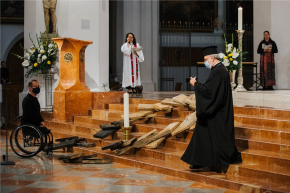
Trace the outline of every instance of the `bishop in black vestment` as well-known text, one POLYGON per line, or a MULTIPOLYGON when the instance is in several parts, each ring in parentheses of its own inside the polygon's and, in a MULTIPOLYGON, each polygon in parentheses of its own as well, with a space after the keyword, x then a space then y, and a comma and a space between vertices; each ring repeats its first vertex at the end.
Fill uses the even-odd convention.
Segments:
POLYGON ((234 119, 232 93, 229 74, 224 65, 219 60, 219 56, 216 50, 216 46, 208 47, 203 49, 204 55, 205 66, 211 70, 211 72, 208 78, 204 84, 197 82, 193 77, 190 81, 194 88, 196 99, 196 109, 197 121, 193 136, 184 154, 180 159, 191 165, 190 169, 196 169, 207 166, 219 167, 220 166, 228 166, 229 164, 240 163, 242 162, 241 155, 236 149, 235 142, 234 119))

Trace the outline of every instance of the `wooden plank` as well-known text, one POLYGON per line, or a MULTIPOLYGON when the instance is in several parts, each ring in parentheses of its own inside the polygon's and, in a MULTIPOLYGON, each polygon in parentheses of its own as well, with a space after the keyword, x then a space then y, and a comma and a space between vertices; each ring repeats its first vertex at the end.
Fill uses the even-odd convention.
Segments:
POLYGON ((78 158, 85 155, 84 153, 80 153, 76 154, 72 154, 64 155, 58 157, 58 160, 62 160, 73 159, 78 158))
POLYGON ((109 144, 109 145, 102 147, 102 150, 111 149, 112 148, 119 147, 125 142, 123 141, 117 141, 119 142, 109 144))
POLYGON ((166 138, 166 136, 163 137, 158 139, 150 143, 145 146, 147 148, 155 148, 163 142, 166 138))
POLYGON ((189 130, 191 131, 195 131, 194 130, 196 126, 196 122, 191 126, 190 126, 189 130))
POLYGON ((173 131, 172 133, 171 131, 171 135, 174 136, 177 134, 182 132, 190 128, 196 121, 196 114, 195 112, 187 116, 183 122, 174 130, 173 131))
POLYGON ((81 163, 84 164, 111 164, 112 162, 112 160, 108 159, 85 159, 84 161, 83 159, 81 163))
POLYGON ((185 102, 188 97, 189 96, 183 95, 185 94, 181 94, 177 96, 172 98, 173 101, 180 104, 185 105, 187 104, 185 102))
POLYGON ((197 109, 196 108, 196 102, 195 95, 193 94, 189 96, 185 101, 186 104, 190 106, 188 107, 193 110, 197 109))
POLYGON ((142 143, 142 146, 140 145, 137 147, 144 147, 148 144, 152 142, 157 140, 158 139, 168 135, 180 125, 180 122, 174 122, 176 123, 172 123, 168 125, 168 126, 158 133, 150 138, 146 138, 148 139, 143 141, 145 142, 142 143))
POLYGON ((153 104, 139 104, 138 106, 138 110, 140 110, 144 111, 145 110, 150 111, 154 111, 154 109, 153 104))
POLYGON ((170 109, 174 108, 170 105, 163 104, 159 103, 155 103, 157 104, 153 104, 153 107, 158 111, 165 111, 169 109, 170 109))
POLYGON ((78 145, 76 146, 85 147, 96 147, 96 144, 95 143, 81 142, 76 144, 78 145))
POLYGON ((169 98, 165 98, 162 102, 161 100, 161 104, 166 105, 170 105, 176 107, 181 106, 185 106, 181 104, 173 101, 173 100, 169 98))
POLYGON ((136 136, 135 138, 133 138, 127 141, 123 141, 125 142, 121 145, 122 147, 122 148, 132 145, 133 143, 137 141, 137 140, 136 136))
POLYGON ((133 148, 139 148, 147 144, 147 140, 158 133, 156 129, 155 129, 151 131, 142 136, 134 143, 133 144, 132 146, 128 146, 123 148, 116 151, 116 155, 121 155, 127 152, 133 148))
POLYGON ((142 136, 137 139, 137 142, 147 137, 153 135, 155 135, 159 132, 155 129, 151 131, 142 136))
POLYGON ((79 137, 77 136, 72 136, 74 137, 60 138, 55 140, 55 142, 63 142, 69 140, 75 139, 79 139, 79 137))

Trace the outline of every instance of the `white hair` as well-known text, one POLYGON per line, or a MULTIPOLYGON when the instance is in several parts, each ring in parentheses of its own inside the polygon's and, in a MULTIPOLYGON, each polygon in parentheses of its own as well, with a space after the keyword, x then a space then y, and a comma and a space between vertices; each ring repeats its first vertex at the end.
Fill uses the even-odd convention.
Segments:
POLYGON ((214 59, 220 60, 221 59, 219 55, 220 54, 212 54, 208 56, 210 57, 214 57, 214 59))

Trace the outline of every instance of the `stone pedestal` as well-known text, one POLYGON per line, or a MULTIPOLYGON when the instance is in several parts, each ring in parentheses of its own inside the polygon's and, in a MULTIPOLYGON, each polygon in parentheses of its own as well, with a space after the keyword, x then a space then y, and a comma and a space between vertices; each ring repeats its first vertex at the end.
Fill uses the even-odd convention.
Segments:
POLYGON ((89 89, 86 85, 85 80, 85 50, 88 45, 93 43, 90 41, 85 41, 69 38, 53 38, 52 40, 58 45, 59 49, 59 84, 55 89, 53 93, 53 118, 58 120, 67 121, 72 121, 74 115, 87 115, 88 109, 92 109, 92 94, 89 89))

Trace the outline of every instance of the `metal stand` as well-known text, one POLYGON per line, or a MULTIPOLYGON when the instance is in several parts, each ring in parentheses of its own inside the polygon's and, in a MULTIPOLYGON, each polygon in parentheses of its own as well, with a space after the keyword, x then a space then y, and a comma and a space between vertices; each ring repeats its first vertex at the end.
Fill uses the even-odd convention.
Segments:
POLYGON ((130 127, 123 127, 123 131, 124 131, 123 135, 123 139, 124 141, 128 141, 130 138, 132 126, 128 126, 130 127))
MULTIPOLYGON (((15 165, 15 162, 13 161, 8 161, 8 133, 7 128, 5 123, 4 122, 6 134, 6 155, 3 155, 3 162, 2 160, 1 165, 15 165)), ((2 117, 1 116, 1 121, 3 121, 3 119, 6 120, 2 117)))
POLYGON ((248 91, 244 88, 243 84, 243 80, 242 65, 242 60, 243 56, 242 51, 242 46, 243 34, 245 30, 236 30, 238 34, 239 43, 240 55, 241 60, 240 63, 241 65, 239 70, 238 71, 238 85, 235 90, 235 91, 240 92, 244 92, 248 91))

